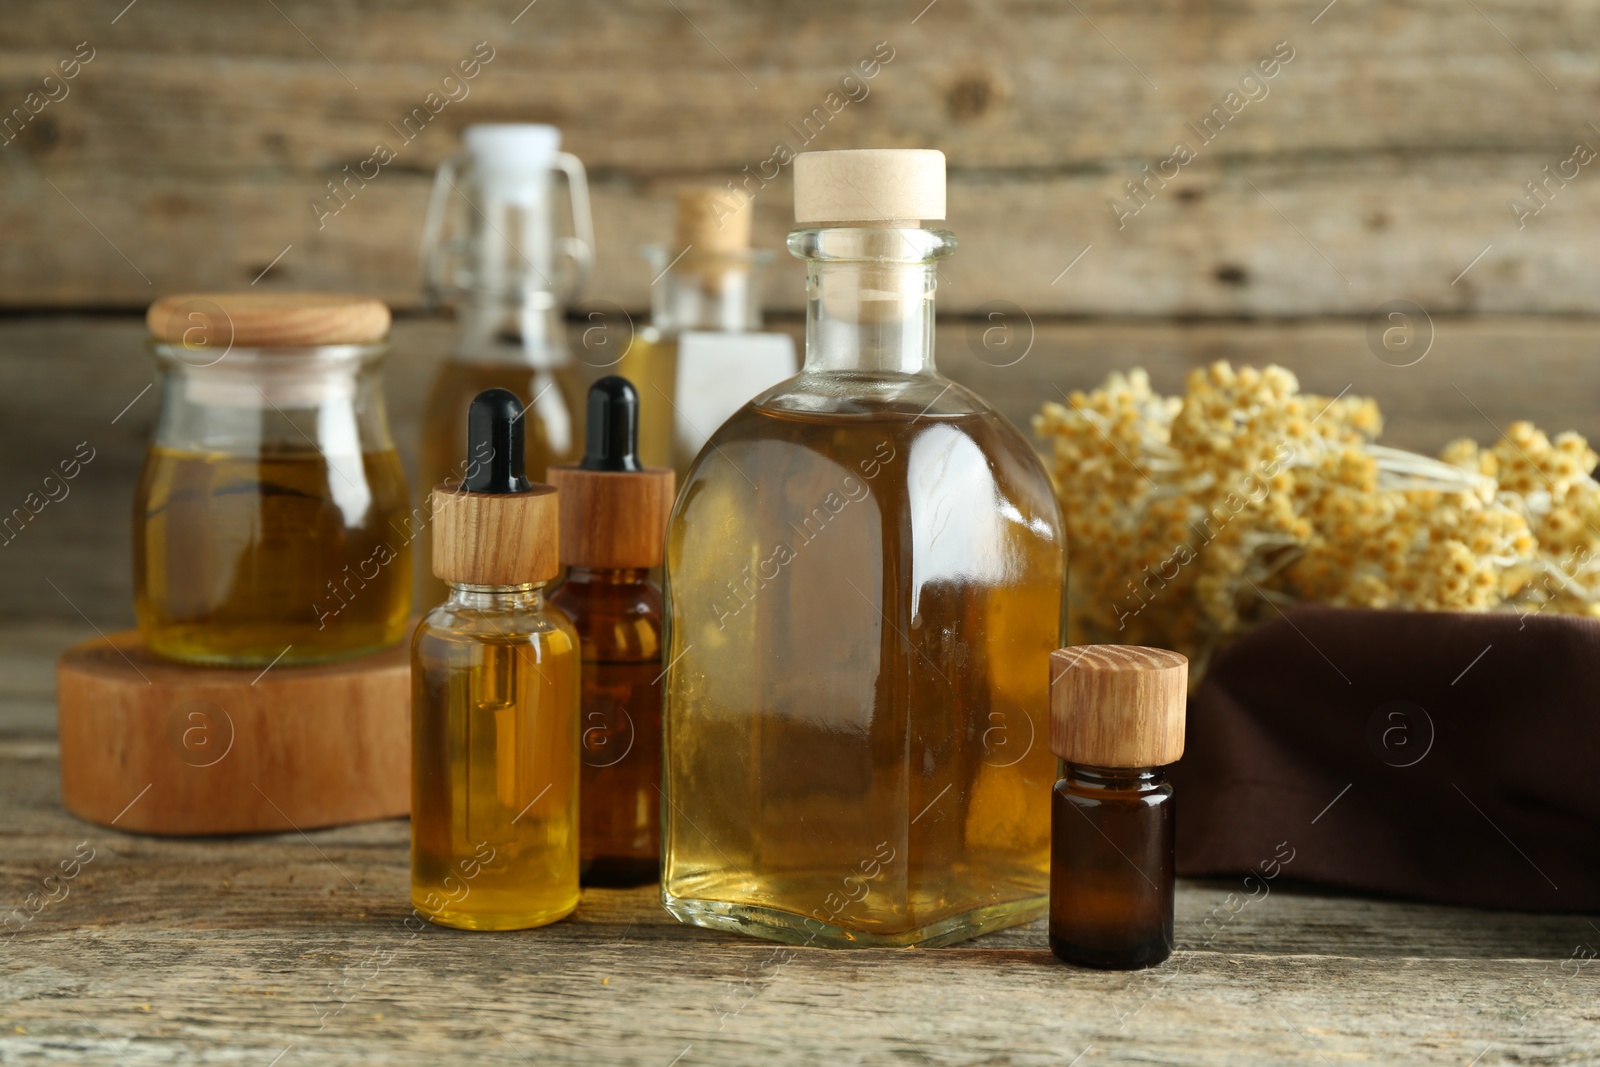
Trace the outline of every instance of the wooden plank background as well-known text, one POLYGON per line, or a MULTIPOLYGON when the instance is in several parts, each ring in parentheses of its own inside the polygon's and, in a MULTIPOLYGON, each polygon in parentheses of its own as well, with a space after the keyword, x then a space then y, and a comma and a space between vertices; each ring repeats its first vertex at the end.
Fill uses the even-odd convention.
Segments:
MULTIPOLYGON (((769 157, 777 140, 801 146, 793 127, 884 41, 894 56, 808 147, 934 146, 950 156, 951 222, 965 248, 948 269, 942 307, 959 313, 1005 298, 1038 315, 1242 316, 1364 315, 1383 301, 1408 296, 1433 312, 1591 313, 1600 310, 1600 249, 1585 223, 1600 209, 1600 162, 1581 168, 1521 230, 1506 203, 1582 142, 1599 147, 1600 7, 1582 0, 1143 0, 1062 4, 1029 0, 825 0, 789 5, 679 0, 487 0, 217 4, 194 0, 77 0, 12 6, 0 22, 0 115, 10 115, 82 41, 94 57, 0 154, 0 308, 134 308, 171 289, 244 287, 281 254, 261 285, 362 290, 408 308, 419 300, 413 259, 431 173, 471 121, 553 121, 593 174, 600 268, 590 295, 643 309, 650 277, 634 250, 668 234, 671 186, 687 178, 729 181, 769 157), (392 131, 480 40, 495 50, 463 100, 449 104, 409 145, 392 131), (1295 55, 1208 145, 1189 131, 1281 40, 1295 55), (321 230, 309 205, 342 168, 368 158, 381 139, 400 155, 321 230), (1121 230, 1108 203, 1182 139, 1200 154, 1121 230)), ((758 197, 758 241, 777 249, 789 220, 788 171, 758 197)), ((795 266, 781 257, 771 304, 793 310, 801 300, 795 266)))

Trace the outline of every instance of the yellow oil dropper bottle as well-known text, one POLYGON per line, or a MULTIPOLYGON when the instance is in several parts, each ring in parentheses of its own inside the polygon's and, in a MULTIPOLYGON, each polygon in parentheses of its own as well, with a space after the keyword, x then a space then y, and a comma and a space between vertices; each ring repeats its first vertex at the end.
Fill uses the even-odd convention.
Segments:
POLYGON ((509 390, 489 389, 475 397, 468 416, 468 463, 465 480, 433 489, 433 571, 450 586, 448 599, 422 619, 413 642, 412 902, 420 914, 439 924, 467 929, 502 930, 540 926, 570 914, 579 897, 579 638, 570 621, 546 603, 543 588, 558 572, 558 503, 554 488, 530 483, 524 473, 523 406, 509 390))

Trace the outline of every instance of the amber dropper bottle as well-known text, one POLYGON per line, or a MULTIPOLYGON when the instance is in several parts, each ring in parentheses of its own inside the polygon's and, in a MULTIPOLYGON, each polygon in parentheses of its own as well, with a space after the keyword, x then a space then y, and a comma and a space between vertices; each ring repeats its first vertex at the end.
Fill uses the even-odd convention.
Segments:
POLYGON ((661 699, 663 608, 661 592, 649 575, 663 560, 665 531, 673 503, 674 471, 641 465, 636 454, 640 397, 628 379, 611 375, 593 384, 587 398, 585 456, 578 466, 551 466, 548 476, 561 495, 560 557, 569 572, 550 600, 573 620, 581 642, 581 854, 584 885, 629 886, 655 882, 659 871, 662 744, 661 699))
POLYGON ((1052 796, 1049 942, 1056 956, 1072 964, 1108 969, 1136 969, 1162 963, 1172 952, 1174 931, 1174 811, 1172 787, 1164 781, 1163 767, 1181 758, 1184 742, 1188 660, 1173 651, 1132 646, 1088 645, 1051 653, 1050 748, 1063 762, 1052 796))
POLYGON ((578 902, 578 637, 567 618, 546 604, 542 587, 557 575, 557 492, 524 477, 523 404, 507 389, 489 389, 473 399, 468 416, 468 456, 488 458, 468 465, 463 483, 433 489, 433 573, 449 585, 448 599, 420 622, 413 644, 411 896, 420 914, 441 925, 480 930, 507 930, 543 925, 569 914, 578 902))

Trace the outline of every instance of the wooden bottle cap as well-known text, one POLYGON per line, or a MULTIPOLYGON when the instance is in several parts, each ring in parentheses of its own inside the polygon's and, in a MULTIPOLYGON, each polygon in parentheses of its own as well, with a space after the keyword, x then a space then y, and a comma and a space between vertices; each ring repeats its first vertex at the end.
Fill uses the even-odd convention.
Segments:
POLYGON ((1111 645, 1084 645, 1051 652, 1051 685, 1050 748, 1057 756, 1070 762, 1108 768, 1154 767, 1173 763, 1181 757, 1184 747, 1188 660, 1179 653, 1157 648, 1111 645))
POLYGON ((410 809, 410 656, 406 645, 360 659, 305 666, 275 666, 265 671, 175 664, 148 652, 136 631, 124 631, 76 645, 58 660, 56 677, 62 799, 68 811, 88 821, 126 831, 178 835, 292 831, 404 816, 410 809))
POLYGON ((461 490, 449 482, 434 488, 431 494, 433 538, 432 570, 435 576, 450 583, 501 586, 548 582, 558 575, 558 495, 553 486, 535 483, 528 491, 512 493, 480 493, 461 490))
POLYGON ((647 467, 639 471, 596 471, 574 466, 553 466, 546 475, 560 495, 560 560, 564 565, 598 569, 655 568, 663 563, 666 531, 674 501, 675 472, 668 468, 647 467))
POLYGON ((287 347, 370 343, 382 340, 388 332, 392 315, 382 301, 346 294, 295 292, 178 293, 160 298, 149 307, 146 318, 151 333, 160 341, 212 347, 287 347))
POLYGON ((877 226, 917 227, 922 220, 943 220, 946 212, 945 156, 940 151, 923 149, 872 149, 801 153, 794 160, 795 220, 801 225, 877 226))
POLYGON ((718 186, 706 185, 680 188, 676 194, 676 210, 675 245, 678 250, 692 248, 691 257, 744 251, 750 248, 753 212, 753 199, 747 197, 739 204, 737 196, 718 186))

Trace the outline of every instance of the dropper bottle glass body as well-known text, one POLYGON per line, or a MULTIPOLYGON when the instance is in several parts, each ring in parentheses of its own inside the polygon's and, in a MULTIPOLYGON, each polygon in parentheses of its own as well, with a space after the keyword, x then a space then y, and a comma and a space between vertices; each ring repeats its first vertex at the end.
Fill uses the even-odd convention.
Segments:
POLYGON ((570 617, 579 638, 582 657, 580 732, 581 764, 581 881, 586 885, 631 886, 655 882, 659 874, 661 741, 661 700, 663 605, 661 592, 645 568, 595 568, 571 567, 551 597, 551 603, 570 617))
POLYGON ((1175 824, 1172 786, 1166 782, 1162 767, 1104 768, 1061 761, 1061 777, 1052 791, 1052 867, 1049 942, 1053 952, 1064 961, 1105 969, 1134 969, 1159 964, 1171 954, 1174 936, 1174 880, 1175 824))
POLYGON ((448 600, 425 616, 414 639, 413 661, 417 687, 413 707, 412 901, 422 915, 442 925, 484 930, 531 928, 570 914, 578 900, 578 807, 577 740, 578 637, 570 622, 547 604, 541 584, 491 585, 451 584, 448 600))
MULTIPOLYGON (((1015 427, 967 389, 938 375, 933 364, 933 297, 937 263, 955 249, 952 234, 917 228, 914 219, 943 217, 943 156, 937 157, 937 207, 895 213, 901 225, 850 224, 795 231, 789 247, 809 265, 807 347, 803 373, 751 401, 715 433, 686 478, 669 531, 666 569, 668 602, 663 904, 683 921, 805 944, 872 946, 948 943, 1028 919, 1044 910, 1048 864, 1048 798, 1055 765, 1043 742, 1048 682, 1040 665, 1060 642, 1064 541, 1058 506, 1038 458, 1015 427)), ((832 184, 879 188, 869 172, 832 184)), ((807 176, 800 156, 796 173, 797 210, 807 176)))
POLYGON ((556 491, 528 483, 522 472, 520 401, 507 391, 489 390, 475 399, 469 421, 470 454, 489 457, 468 469, 465 484, 434 489, 434 569, 451 587, 448 599, 422 619, 413 641, 412 902, 419 912, 436 923, 469 929, 502 930, 542 925, 568 915, 578 901, 578 637, 570 622, 546 603, 543 586, 556 575, 556 491))
POLYGON ((659 866, 663 604, 650 572, 661 564, 666 525, 673 502, 674 476, 670 469, 643 465, 637 453, 641 398, 632 383, 618 375, 597 380, 587 394, 585 455, 579 465, 552 467, 548 476, 561 495, 561 561, 569 570, 551 601, 571 618, 580 636, 583 669, 581 701, 582 750, 582 881, 588 885, 631 886, 656 881, 659 866))

